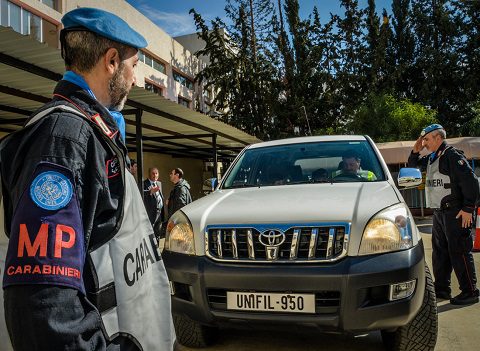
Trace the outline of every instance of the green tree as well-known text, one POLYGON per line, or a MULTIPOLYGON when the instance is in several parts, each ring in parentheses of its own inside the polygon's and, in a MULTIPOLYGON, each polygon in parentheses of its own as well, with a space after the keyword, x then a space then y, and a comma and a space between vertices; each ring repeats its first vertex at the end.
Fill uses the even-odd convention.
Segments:
POLYGON ((268 49, 263 45, 268 34, 266 22, 268 18, 265 14, 271 11, 269 0, 227 0, 226 13, 231 20, 233 24, 228 26, 218 18, 212 21, 210 28, 195 10, 190 11, 193 15, 197 26, 199 38, 205 42, 205 48, 197 52, 197 56, 208 55, 211 63, 197 75, 196 80, 202 83, 206 89, 214 87, 216 94, 213 102, 217 110, 223 111, 217 118, 263 139, 270 139, 272 114, 272 105, 277 100, 278 92, 273 64, 267 59, 268 49))
POLYGON ((447 0, 417 0, 412 5, 412 16, 415 27, 416 45, 414 70, 411 74, 414 79, 413 83, 415 92, 414 100, 419 101, 437 111, 439 120, 453 135, 457 135, 461 126, 467 119, 465 113, 465 96, 461 93, 463 84, 463 68, 460 62, 460 54, 455 46, 460 34, 457 23, 454 19, 454 11, 447 0))
POLYGON ((365 12, 358 8, 358 0, 341 0, 340 3, 345 12, 343 17, 337 17, 337 27, 340 37, 340 53, 339 51, 340 66, 338 71, 335 75, 337 88, 341 93, 339 97, 342 107, 342 115, 338 117, 343 119, 342 123, 348 123, 360 103, 363 101, 366 90, 365 69, 366 64, 365 59, 365 45, 363 40, 362 25, 362 19, 365 12))
POLYGON ((413 103, 406 99, 398 100, 391 95, 387 94, 378 95, 370 94, 365 102, 360 107, 356 113, 349 127, 354 134, 367 134, 376 142, 382 142, 400 140, 413 140, 417 139, 420 132, 425 126, 436 122, 436 112, 428 109, 418 103, 413 103))
POLYGON ((414 98, 413 88, 414 70, 413 70, 415 50, 415 39, 412 32, 413 26, 410 9, 410 0, 392 0, 392 25, 391 50, 389 53, 389 60, 394 68, 392 77, 395 94, 401 98, 414 98))

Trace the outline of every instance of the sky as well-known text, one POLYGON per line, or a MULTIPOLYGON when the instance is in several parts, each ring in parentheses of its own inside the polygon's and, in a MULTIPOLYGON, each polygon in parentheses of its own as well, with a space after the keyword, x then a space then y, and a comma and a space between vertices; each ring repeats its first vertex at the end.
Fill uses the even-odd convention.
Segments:
MULTIPOLYGON (((224 9, 226 1, 222 0, 125 0, 156 24, 166 32, 173 37, 196 32, 193 16, 189 14, 189 9, 194 8, 209 24, 209 20, 219 17, 224 20, 226 20, 224 9)), ((307 18, 314 6, 317 6, 323 23, 323 19, 329 18, 328 12, 337 13, 342 13, 339 5, 339 0, 299 0, 300 8, 300 18, 307 18)), ((384 6, 390 14, 391 11, 390 6, 392 0, 376 0, 377 12, 381 13, 384 6)), ((368 0, 359 0, 359 4, 362 8, 367 6, 368 0)))

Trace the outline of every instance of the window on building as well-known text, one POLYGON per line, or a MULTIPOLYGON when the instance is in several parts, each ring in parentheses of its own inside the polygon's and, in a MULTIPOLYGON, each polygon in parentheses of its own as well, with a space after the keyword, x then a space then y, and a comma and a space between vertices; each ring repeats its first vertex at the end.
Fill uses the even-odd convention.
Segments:
POLYGON ((42 0, 40 1, 49 7, 57 11, 59 11, 60 10, 59 5, 59 1, 57 0, 42 0))
POLYGON ((24 34, 29 34, 27 33, 22 33, 21 20, 21 7, 12 3, 9 3, 9 26, 15 31, 24 34))
POLYGON ((0 0, 0 23, 1 25, 6 27, 9 25, 8 22, 8 1, 6 0, 0 0))
POLYGON ((174 80, 191 90, 193 90, 193 81, 185 76, 179 73, 174 71, 173 74, 174 80))
POLYGON ((30 36, 35 39, 41 42, 42 40, 42 21, 40 17, 35 15, 31 14, 30 19, 30 36))
POLYGON ((150 56, 146 55, 145 56, 145 64, 148 66, 153 67, 153 60, 150 56))
POLYGON ((0 24, 6 27, 10 27, 17 32, 24 35, 28 35, 41 42, 44 42, 53 47, 58 47, 58 30, 57 25, 50 22, 7 0, 0 0, 0 24))
POLYGON ((180 96, 178 96, 178 104, 182 105, 188 108, 190 108, 190 101, 180 96))
POLYGON ((138 54, 139 60, 141 62, 142 62, 160 72, 164 74, 166 74, 166 69, 165 64, 156 59, 150 55, 140 50, 138 54))
POLYGON ((163 96, 163 89, 159 86, 155 84, 154 83, 149 81, 145 81, 145 90, 147 90, 152 92, 160 96, 163 96))

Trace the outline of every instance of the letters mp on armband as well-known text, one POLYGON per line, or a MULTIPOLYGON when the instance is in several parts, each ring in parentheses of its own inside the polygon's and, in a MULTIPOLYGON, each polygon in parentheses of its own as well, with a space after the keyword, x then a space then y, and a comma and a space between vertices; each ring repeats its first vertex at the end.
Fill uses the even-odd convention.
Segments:
POLYGON ((66 286, 85 292, 83 281, 83 269, 85 256, 83 227, 77 197, 73 187, 74 181, 70 171, 54 164, 46 163, 40 163, 35 172, 28 190, 23 192, 12 218, 9 244, 6 258, 4 279, 3 283, 4 287, 13 285, 34 284, 42 284, 66 286))

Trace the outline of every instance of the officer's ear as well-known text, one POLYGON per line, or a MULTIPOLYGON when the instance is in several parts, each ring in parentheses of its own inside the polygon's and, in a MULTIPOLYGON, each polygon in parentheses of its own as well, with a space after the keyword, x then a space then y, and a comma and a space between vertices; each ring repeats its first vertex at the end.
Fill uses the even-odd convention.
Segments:
POLYGON ((120 64, 120 57, 117 49, 113 48, 109 48, 106 53, 103 59, 103 61, 108 72, 112 75, 113 75, 118 68, 120 64))

